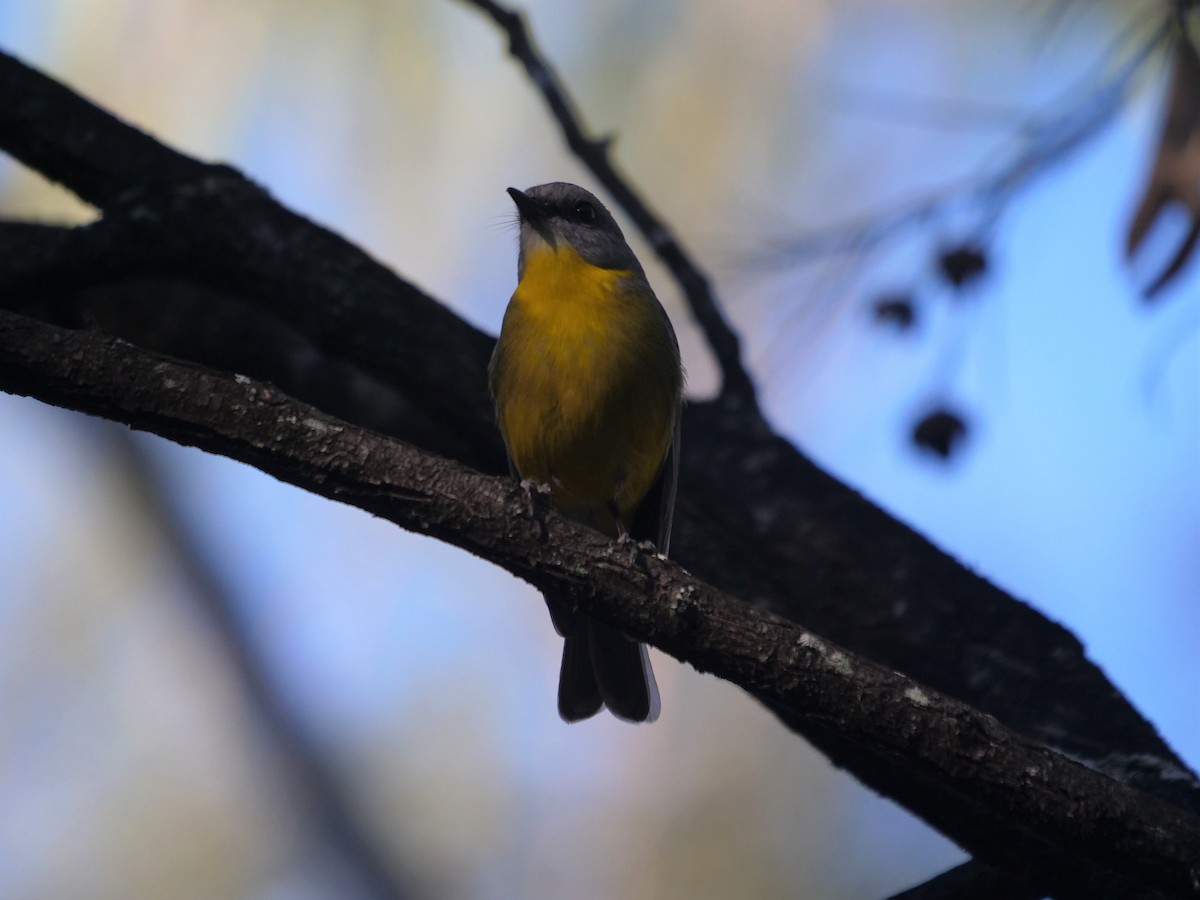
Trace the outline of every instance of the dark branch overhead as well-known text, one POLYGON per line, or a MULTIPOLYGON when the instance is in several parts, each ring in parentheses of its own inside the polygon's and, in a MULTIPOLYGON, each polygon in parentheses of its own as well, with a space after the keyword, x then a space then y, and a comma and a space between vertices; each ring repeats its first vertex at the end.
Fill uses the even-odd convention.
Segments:
POLYGON ((0 71, 0 96, 5 97, 5 107, 0 113, 0 148, 50 180, 65 185, 83 201, 104 209, 162 184, 179 184, 199 177, 205 165, 168 147, 128 124, 121 123, 100 107, 82 102, 68 87, 45 77, 5 53, 0 71))
POLYGON ((944 872, 935 878, 891 896, 888 900, 964 900, 1040 900, 1044 892, 1031 888, 1005 872, 972 860, 944 872))

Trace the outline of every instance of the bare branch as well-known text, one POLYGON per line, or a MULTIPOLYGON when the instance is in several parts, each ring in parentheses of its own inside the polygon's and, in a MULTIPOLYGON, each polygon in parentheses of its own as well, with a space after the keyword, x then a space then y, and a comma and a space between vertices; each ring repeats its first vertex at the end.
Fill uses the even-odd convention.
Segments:
POLYGON ((620 174, 610 160, 610 139, 595 140, 587 136, 582 121, 554 70, 535 44, 522 15, 490 0, 463 0, 489 15, 508 36, 510 54, 521 63, 548 106, 569 147, 604 186, 635 223, 680 284, 694 316, 704 333, 722 373, 722 399, 757 410, 757 400, 752 382, 741 356, 740 339, 728 323, 707 277, 674 236, 668 226, 652 211, 626 178, 620 174))
POLYGON ((1097 866, 1118 880, 1184 896, 1199 896, 1200 819, 1067 759, 1003 727, 996 720, 699 581, 673 562, 609 540, 555 513, 545 499, 508 479, 484 476, 453 462, 331 418, 262 383, 189 365, 100 335, 67 330, 0 312, 0 388, 103 416, 254 465, 277 478, 459 546, 580 607, 703 671, 712 672, 878 757, 895 760, 918 778, 934 777, 963 806, 1020 826, 1024 838, 1005 851, 989 847, 990 860, 1069 893, 1097 866))

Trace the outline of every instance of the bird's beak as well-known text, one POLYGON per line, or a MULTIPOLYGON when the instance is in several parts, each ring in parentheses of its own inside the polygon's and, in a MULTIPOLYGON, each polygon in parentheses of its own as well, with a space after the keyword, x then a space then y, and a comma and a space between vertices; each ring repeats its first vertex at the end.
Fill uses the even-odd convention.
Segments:
POLYGON ((512 198, 517 208, 520 219, 523 225, 527 225, 539 234, 551 247, 555 246, 555 238, 547 217, 543 210, 534 199, 524 192, 510 186, 507 191, 512 198))

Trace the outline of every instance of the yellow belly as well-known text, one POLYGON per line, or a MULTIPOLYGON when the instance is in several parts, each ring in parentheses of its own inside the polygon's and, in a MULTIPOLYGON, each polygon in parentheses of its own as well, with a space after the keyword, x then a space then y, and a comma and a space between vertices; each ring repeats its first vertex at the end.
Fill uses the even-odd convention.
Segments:
POLYGON ((526 261, 524 275, 508 307, 491 368, 491 382, 500 428, 514 466, 521 477, 551 485, 556 506, 567 514, 615 537, 618 525, 611 511, 614 505, 623 526, 628 528, 638 505, 656 479, 669 448, 680 406, 681 378, 677 351, 665 317, 653 296, 627 273, 601 269, 583 262, 572 250, 546 250, 526 261))

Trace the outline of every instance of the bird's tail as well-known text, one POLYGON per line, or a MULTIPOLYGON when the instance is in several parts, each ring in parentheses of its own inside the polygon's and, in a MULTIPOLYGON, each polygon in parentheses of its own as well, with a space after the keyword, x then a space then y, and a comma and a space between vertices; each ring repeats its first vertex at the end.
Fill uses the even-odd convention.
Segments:
POLYGON ((559 685, 558 706, 561 717, 569 723, 588 718, 605 706, 617 717, 632 722, 652 722, 658 717, 660 706, 659 695, 645 646, 632 640, 610 626, 589 618, 579 630, 565 638, 559 685))

